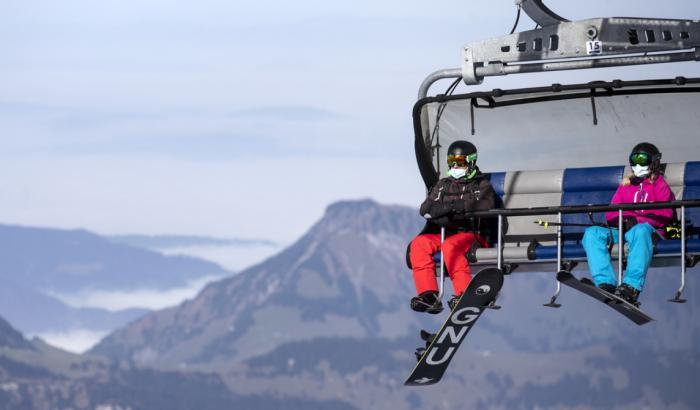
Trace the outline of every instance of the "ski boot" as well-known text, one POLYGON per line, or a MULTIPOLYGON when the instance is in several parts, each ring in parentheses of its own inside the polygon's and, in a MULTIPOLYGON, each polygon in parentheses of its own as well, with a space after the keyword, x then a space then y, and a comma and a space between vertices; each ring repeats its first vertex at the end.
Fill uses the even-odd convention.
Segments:
POLYGON ((598 288, 607 292, 611 294, 616 294, 617 289, 615 285, 610 284, 606 283, 600 283, 602 284, 598 285, 598 288))
POLYGON ((426 291, 417 296, 412 298, 410 304, 412 310, 419 312, 426 312, 432 314, 436 314, 440 313, 443 309, 442 301, 437 300, 438 292, 434 291, 426 291))
POLYGON ((454 295, 449 299, 448 304, 448 305, 451 311, 454 310, 455 307, 458 303, 461 297, 461 295, 454 295))
POLYGON ((639 307, 640 303, 637 300, 639 296, 639 291, 633 287, 624 283, 616 288, 615 295, 622 298, 634 306, 639 307))

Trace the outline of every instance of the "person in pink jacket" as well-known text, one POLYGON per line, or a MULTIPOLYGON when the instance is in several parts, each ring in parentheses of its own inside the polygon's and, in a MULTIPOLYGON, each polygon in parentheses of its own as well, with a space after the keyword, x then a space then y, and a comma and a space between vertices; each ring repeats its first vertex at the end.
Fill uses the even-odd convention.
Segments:
MULTIPOLYGON (((613 243, 618 243, 618 211, 606 212, 606 219, 609 227, 593 226, 586 229, 582 242, 587 256, 589 268, 594 282, 599 288, 619 296, 631 303, 638 305, 637 299, 643 288, 647 271, 650 265, 653 254, 653 234, 663 238, 663 229, 674 217, 674 209, 654 209, 623 211, 623 221, 624 237, 629 246, 626 269, 622 283, 617 287, 616 273, 612 266, 609 248, 613 243)), ((632 173, 624 177, 611 200, 611 204, 659 202, 675 201, 674 195, 666 181, 660 168, 661 152, 652 143, 640 143, 634 147, 629 157, 632 173)))

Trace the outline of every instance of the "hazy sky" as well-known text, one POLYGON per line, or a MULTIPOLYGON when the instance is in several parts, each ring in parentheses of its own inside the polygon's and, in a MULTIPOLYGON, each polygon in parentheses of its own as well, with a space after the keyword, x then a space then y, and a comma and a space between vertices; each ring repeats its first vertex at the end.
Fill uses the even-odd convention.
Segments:
MULTIPOLYGON (((4 1, 0 20, 0 161, 1 222, 69 228, 82 227, 104 233, 176 233, 273 238, 290 242, 321 216, 326 205, 335 200, 371 197, 384 202, 416 205, 422 201, 423 187, 414 162, 410 114, 419 84, 431 71, 459 66, 459 47, 468 42, 508 33, 516 11, 512 0, 410 1, 230 1, 202 0, 194 2, 111 0, 18 1, 4 1)), ((547 5, 569 19, 616 15, 700 19, 700 1, 672 0, 661 2, 548 0, 547 5)), ((601 70, 580 74, 564 73, 559 78, 563 81, 700 75, 700 64, 691 63, 672 66, 601 70)), ((549 84, 555 77, 529 76, 486 80, 485 88, 549 84)), ((532 28, 535 24, 523 17, 520 29, 532 28)))

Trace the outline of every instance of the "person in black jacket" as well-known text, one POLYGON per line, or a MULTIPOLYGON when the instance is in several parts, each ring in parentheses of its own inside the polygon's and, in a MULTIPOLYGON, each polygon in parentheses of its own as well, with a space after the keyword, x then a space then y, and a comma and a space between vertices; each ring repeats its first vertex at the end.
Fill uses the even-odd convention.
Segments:
POLYGON ((449 303, 451 307, 466 288, 471 280, 471 272, 465 254, 475 241, 482 247, 489 247, 485 237, 486 223, 477 218, 466 217, 464 212, 491 209, 495 207, 496 195, 492 185, 481 173, 476 165, 477 149, 472 143, 465 141, 456 141, 449 146, 447 158, 448 176, 439 180, 431 189, 426 199, 420 207, 420 213, 428 222, 422 233, 415 237, 410 244, 410 258, 417 295, 411 299, 411 308, 417 312, 439 313, 442 309, 442 303, 437 300, 438 290, 433 255, 442 248, 443 259, 453 285, 454 295, 449 303), (440 227, 445 227, 445 240, 441 247, 440 227))

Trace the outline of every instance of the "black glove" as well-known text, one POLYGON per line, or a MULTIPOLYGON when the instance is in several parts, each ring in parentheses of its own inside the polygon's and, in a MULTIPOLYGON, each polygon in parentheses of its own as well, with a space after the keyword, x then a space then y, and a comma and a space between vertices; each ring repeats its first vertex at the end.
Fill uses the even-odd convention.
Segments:
POLYGON ((637 220, 636 217, 624 217, 623 220, 623 231, 626 232, 628 231, 637 224, 637 220))
POLYGON ((443 217, 428 219, 429 223, 436 225, 445 227, 449 226, 451 222, 450 218, 446 216, 441 216, 443 217))
POLYGON ((427 214, 425 215, 426 219, 435 219, 443 217, 447 215, 452 212, 452 208, 450 203, 436 202, 431 205, 427 214), (427 218, 428 214, 431 218, 427 218))
POLYGON ((452 202, 451 207, 453 212, 456 213, 464 213, 465 211, 465 202, 461 200, 457 200, 452 202))

